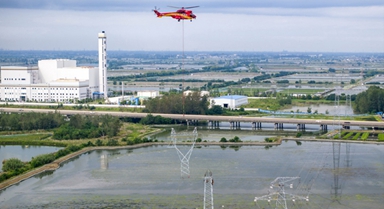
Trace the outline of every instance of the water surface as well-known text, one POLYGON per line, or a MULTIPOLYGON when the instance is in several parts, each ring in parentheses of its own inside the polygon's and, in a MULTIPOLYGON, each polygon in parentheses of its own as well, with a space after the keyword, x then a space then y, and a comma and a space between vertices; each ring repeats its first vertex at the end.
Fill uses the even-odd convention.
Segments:
MULTIPOLYGON (((268 194, 271 181, 278 177, 292 177, 297 176, 301 179, 293 181, 293 188, 285 187, 286 192, 297 195, 309 196, 309 203, 303 202, 293 205, 291 199, 288 204, 290 208, 380 208, 384 202, 383 196, 384 192, 383 171, 384 146, 359 144, 308 142, 297 143, 293 141, 288 141, 277 147, 249 146, 236 147, 204 146, 195 147, 189 162, 190 168, 190 177, 181 178, 180 161, 175 149, 164 146, 157 146, 135 149, 124 149, 113 151, 92 151, 64 164, 61 168, 50 174, 42 175, 26 180, 18 185, 6 189, 0 193, 0 208, 90 208, 94 207, 127 208, 202 208, 204 183, 203 176, 207 169, 212 170, 214 181, 214 197, 215 207, 234 208, 274 208, 273 204, 269 206, 266 201, 253 202, 254 197, 268 194)), ((184 154, 189 150, 190 146, 178 146, 184 154)))
MULTIPOLYGON (((41 146, 18 145, 1 145, 0 148, 0 162, 3 162, 3 160, 13 158, 17 158, 21 160, 22 161, 29 161, 34 157, 41 154, 45 154, 55 152, 62 148, 61 147, 41 146)), ((0 172, 2 167, 2 163, 0 163, 0 172)))

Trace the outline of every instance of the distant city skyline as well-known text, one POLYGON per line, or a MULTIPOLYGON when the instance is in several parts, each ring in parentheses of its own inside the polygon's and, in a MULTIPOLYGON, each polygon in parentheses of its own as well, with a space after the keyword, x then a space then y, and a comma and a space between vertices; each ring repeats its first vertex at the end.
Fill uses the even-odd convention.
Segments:
POLYGON ((107 50, 145 51, 182 51, 182 27, 184 23, 184 50, 189 51, 273 51, 310 52, 384 52, 384 2, 380 0, 342 0, 334 1, 274 0, 261 0, 256 2, 251 0, 228 1, 224 0, 209 0, 181 1, 170 0, 160 1, 149 0, 135 1, 113 0, 109 1, 93 0, 72 1, 68 0, 49 1, 43 0, 30 1, 26 0, 14 0, 10 1, 0 0, 0 31, 0 49, 7 50, 97 50, 97 34, 102 31, 106 32, 108 39, 107 50), (155 6, 161 8, 160 12, 175 11, 167 5, 178 6, 201 6, 192 10, 197 16, 196 20, 179 22, 171 18, 157 18, 152 11, 155 6))

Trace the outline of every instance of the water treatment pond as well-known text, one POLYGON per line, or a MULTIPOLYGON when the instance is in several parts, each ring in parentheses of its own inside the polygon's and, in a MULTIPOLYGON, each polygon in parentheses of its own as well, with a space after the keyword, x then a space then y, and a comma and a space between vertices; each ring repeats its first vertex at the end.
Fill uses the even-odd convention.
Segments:
MULTIPOLYGON (((92 151, 68 162, 54 172, 48 173, 31 178, 0 192, 0 208, 159 208, 202 208, 204 187, 203 176, 207 169, 212 170, 214 181, 213 192, 215 208, 275 208, 274 203, 270 205, 265 201, 254 202, 254 197, 267 195, 271 181, 278 177, 290 177, 299 176, 300 180, 292 181, 293 185, 292 189, 287 185, 285 189, 287 193, 304 196, 309 195, 309 203, 297 201, 296 205, 292 205, 292 200, 288 201, 288 208, 380 208, 384 203, 384 185, 383 178, 384 166, 382 162, 384 155, 384 146, 377 145, 316 142, 307 142, 297 143, 293 141, 288 141, 277 147, 250 146, 234 147, 206 146, 198 146, 194 148, 190 160, 190 178, 181 178, 180 163, 176 150, 167 146, 156 146, 134 149, 124 149, 112 151, 92 151)), ((188 146, 179 146, 180 151, 185 153, 191 148, 188 146)))

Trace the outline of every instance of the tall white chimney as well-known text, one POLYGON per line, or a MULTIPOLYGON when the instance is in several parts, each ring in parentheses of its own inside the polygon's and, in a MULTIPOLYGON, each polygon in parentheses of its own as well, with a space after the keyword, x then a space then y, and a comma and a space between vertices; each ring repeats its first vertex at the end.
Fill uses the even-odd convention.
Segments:
POLYGON ((107 77, 107 64, 106 55, 107 57, 106 48, 106 35, 105 31, 102 31, 102 33, 98 33, 98 43, 99 63, 99 92, 104 94, 104 99, 107 99, 108 97, 107 77))

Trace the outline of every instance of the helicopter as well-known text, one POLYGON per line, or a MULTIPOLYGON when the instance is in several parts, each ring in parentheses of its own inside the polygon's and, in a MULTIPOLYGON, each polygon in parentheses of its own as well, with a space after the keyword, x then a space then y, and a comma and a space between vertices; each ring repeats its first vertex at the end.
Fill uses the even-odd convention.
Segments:
POLYGON ((159 12, 159 9, 155 7, 154 12, 157 16, 158 18, 165 17, 173 17, 171 18, 178 20, 180 23, 180 20, 188 20, 193 21, 191 20, 196 19, 196 15, 193 14, 192 10, 187 10, 189 9, 199 7, 199 6, 181 7, 167 6, 173 8, 177 8, 178 10, 174 12, 167 12, 163 13, 159 12))

